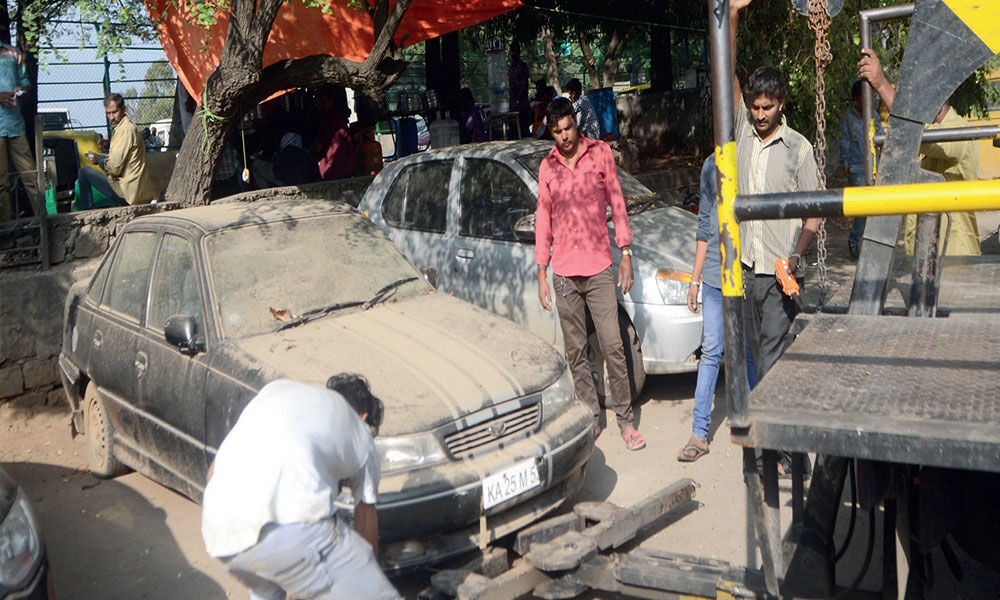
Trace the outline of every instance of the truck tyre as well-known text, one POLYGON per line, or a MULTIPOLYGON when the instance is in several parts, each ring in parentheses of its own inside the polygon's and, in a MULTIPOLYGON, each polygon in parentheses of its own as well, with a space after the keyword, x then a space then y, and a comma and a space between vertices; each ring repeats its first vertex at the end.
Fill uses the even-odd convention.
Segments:
MULTIPOLYGON (((644 386, 646 376, 644 370, 641 344, 634 327, 629 318, 622 310, 618 311, 619 329, 623 344, 632 402, 637 400, 644 386)), ((587 355, 598 396, 602 406, 608 389, 608 375, 597 336, 588 315, 588 333, 587 355)))
POLYGON ((111 478, 124 473, 128 470, 114 455, 113 429, 104 408, 103 403, 96 390, 95 384, 91 381, 86 388, 83 403, 85 414, 85 435, 87 442, 87 454, 90 471, 96 478, 111 478))

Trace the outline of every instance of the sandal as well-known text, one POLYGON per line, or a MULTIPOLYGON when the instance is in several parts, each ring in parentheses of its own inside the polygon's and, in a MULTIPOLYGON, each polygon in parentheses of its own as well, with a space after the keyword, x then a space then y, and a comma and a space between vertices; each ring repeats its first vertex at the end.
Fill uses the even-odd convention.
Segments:
POLYGON ((703 448, 694 444, 689 443, 683 447, 677 456, 677 461, 680 462, 689 463, 694 462, 709 452, 709 448, 703 448))
POLYGON ((630 451, 637 451, 646 448, 646 441, 643 435, 636 429, 631 432, 623 435, 626 447, 630 451))

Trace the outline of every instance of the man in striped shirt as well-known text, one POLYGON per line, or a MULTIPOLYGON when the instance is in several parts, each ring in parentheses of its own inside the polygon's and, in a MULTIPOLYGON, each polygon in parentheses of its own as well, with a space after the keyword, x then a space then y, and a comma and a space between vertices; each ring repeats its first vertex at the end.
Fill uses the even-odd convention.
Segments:
MULTIPOLYGON (((774 67, 760 67, 750 75, 743 91, 744 101, 737 105, 736 135, 738 168, 738 188, 740 194, 754 194, 814 190, 819 187, 817 167, 810 142, 789 126, 782 113, 787 87, 781 74, 774 67)), ((764 221, 746 221, 740 224, 745 293, 745 314, 748 334, 759 381, 782 354, 786 346, 786 336, 798 311, 793 301, 782 293, 780 285, 775 276, 775 262, 780 258, 787 258, 790 273, 801 279, 800 265, 802 256, 814 239, 820 221, 816 218, 808 218, 804 223, 799 219, 764 221)))

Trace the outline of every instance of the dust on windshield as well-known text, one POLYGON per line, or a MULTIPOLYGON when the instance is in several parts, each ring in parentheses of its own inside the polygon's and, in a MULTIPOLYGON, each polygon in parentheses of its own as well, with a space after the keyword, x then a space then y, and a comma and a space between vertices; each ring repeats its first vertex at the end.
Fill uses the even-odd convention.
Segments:
POLYGON ((283 324, 310 311, 317 311, 336 305, 350 305, 345 310, 361 310, 360 305, 372 299, 386 286, 404 280, 381 300, 397 300, 428 292, 429 288, 420 274, 369 220, 358 214, 336 214, 269 223, 261 223, 215 232, 206 236, 206 247, 224 338, 238 338, 274 331, 283 324))

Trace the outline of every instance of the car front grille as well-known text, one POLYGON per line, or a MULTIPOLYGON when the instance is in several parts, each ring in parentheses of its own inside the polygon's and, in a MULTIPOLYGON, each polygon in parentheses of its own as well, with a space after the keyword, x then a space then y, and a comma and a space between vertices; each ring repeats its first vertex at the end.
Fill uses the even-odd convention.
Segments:
POLYGON ((521 432, 534 430, 538 426, 541 415, 540 403, 536 401, 530 405, 522 406, 512 411, 475 424, 446 435, 444 441, 449 453, 456 458, 463 458, 487 447, 493 446, 521 432))

